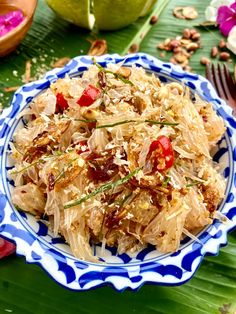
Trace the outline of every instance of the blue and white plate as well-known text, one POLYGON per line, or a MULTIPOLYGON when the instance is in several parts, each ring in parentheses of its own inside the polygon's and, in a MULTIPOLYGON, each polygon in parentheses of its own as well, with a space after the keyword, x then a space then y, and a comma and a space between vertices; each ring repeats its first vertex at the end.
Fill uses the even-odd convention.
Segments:
MULTIPOLYGON (((143 53, 139 53, 126 56, 112 55, 106 55, 96 58, 97 62, 105 67, 109 63, 117 63, 123 61, 127 67, 135 64, 155 73, 163 81, 180 81, 209 102, 213 103, 218 114, 224 119, 227 130, 223 139, 219 142, 213 159, 220 162, 223 166, 222 172, 227 181, 226 196, 218 210, 228 218, 226 224, 216 220, 198 234, 199 242, 187 238, 182 242, 179 250, 172 254, 160 254, 152 245, 133 255, 126 254, 118 255, 115 248, 107 248, 102 258, 104 263, 94 263, 82 261, 72 256, 69 246, 59 237, 54 238, 44 223, 36 220, 33 216, 18 211, 12 206, 10 192, 12 188, 12 183, 8 177, 7 172, 12 166, 9 156, 9 144, 16 129, 23 126, 22 120, 17 119, 18 113, 30 104, 33 98, 49 87, 51 83, 67 74, 71 76, 78 76, 93 63, 91 56, 82 56, 72 59, 63 69, 55 69, 47 73, 43 79, 23 86, 15 94, 11 106, 3 112, 0 118, 0 165, 1 169, 0 184, 0 235, 16 243, 17 249, 17 254, 25 256, 27 262, 41 265, 55 281, 68 288, 75 290, 86 290, 107 284, 113 285, 119 292, 129 287, 135 291, 146 282, 162 285, 179 285, 189 280, 193 275, 200 264, 205 254, 218 254, 220 246, 227 244, 227 233, 236 226, 236 208, 234 204, 236 183, 236 122, 232 116, 232 112, 223 100, 219 99, 215 91, 209 82, 199 75, 187 73, 177 66, 162 62, 153 57, 143 53)), ((101 251, 99 245, 94 247, 94 253, 100 256, 101 251)))

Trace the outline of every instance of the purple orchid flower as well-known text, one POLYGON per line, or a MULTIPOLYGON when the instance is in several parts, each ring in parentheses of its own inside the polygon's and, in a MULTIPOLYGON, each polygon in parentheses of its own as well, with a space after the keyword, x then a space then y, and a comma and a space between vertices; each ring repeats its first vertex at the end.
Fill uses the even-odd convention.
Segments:
POLYGON ((230 31, 236 24, 236 0, 234 3, 229 6, 223 6, 219 7, 217 15, 217 23, 219 26, 221 32, 224 36, 228 36, 228 35, 230 31))

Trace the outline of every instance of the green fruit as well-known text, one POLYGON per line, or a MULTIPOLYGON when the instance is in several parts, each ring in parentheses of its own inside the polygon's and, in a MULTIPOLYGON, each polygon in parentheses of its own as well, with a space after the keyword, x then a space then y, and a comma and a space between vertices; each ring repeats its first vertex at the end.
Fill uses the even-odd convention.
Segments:
POLYGON ((81 27, 85 28, 92 29, 92 28, 94 24, 94 17, 90 12, 90 0, 46 0, 47 3, 51 8, 56 13, 66 20, 81 27))
POLYGON ((156 2, 156 0, 87 0, 46 0, 49 6, 59 15, 65 19, 81 27, 91 29, 93 28, 95 21, 96 27, 101 30, 115 30, 126 26, 138 19, 141 16, 148 14, 151 10, 156 2), (93 14, 90 13, 90 10, 93 5, 93 14))
POLYGON ((95 18, 95 22, 98 28, 104 30, 115 30, 126 26, 138 19, 141 15, 145 15, 152 5, 153 0, 143 1, 145 0, 114 0, 116 1, 108 0, 94 0, 93 5, 95 18))

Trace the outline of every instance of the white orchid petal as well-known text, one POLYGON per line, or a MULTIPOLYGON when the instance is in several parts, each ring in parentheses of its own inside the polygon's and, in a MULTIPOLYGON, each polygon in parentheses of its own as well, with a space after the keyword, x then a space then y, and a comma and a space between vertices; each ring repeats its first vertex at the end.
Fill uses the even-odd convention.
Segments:
POLYGON ((205 16, 206 20, 212 22, 216 22, 217 13, 217 9, 211 6, 208 6, 205 11, 205 16))
POLYGON ((217 7, 221 6, 223 1, 221 0, 212 0, 210 4, 210 6, 214 7, 215 8, 219 8, 217 7))
POLYGON ((228 6, 232 4, 233 2, 234 4, 234 0, 212 0, 210 4, 210 6, 212 6, 218 9, 219 7, 224 5, 228 6))
POLYGON ((231 50, 235 55, 236 53, 236 26, 234 26, 231 30, 228 36, 227 43, 227 45, 226 43, 228 49, 231 50))

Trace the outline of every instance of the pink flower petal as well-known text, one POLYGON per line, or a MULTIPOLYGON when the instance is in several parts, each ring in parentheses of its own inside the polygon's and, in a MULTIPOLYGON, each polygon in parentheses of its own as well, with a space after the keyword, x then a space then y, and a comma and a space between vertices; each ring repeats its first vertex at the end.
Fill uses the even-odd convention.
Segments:
POLYGON ((222 6, 218 8, 217 17, 217 23, 219 26, 220 30, 224 36, 227 36, 232 28, 236 25, 236 1, 235 3, 230 6, 231 7, 226 6, 222 6))
POLYGON ((230 8, 236 11, 236 0, 234 3, 230 5, 230 8))
POLYGON ((2 258, 11 254, 14 252, 15 252, 15 245, 12 243, 1 238, 0 239, 0 258, 2 258))
POLYGON ((228 36, 228 35, 230 31, 236 24, 236 19, 232 18, 230 19, 229 19, 223 23, 219 25, 221 26, 219 27, 221 32, 224 36, 228 36))
POLYGON ((217 24, 219 24, 224 23, 227 19, 231 17, 232 13, 230 8, 227 6, 222 6, 218 8, 217 17, 217 24))

